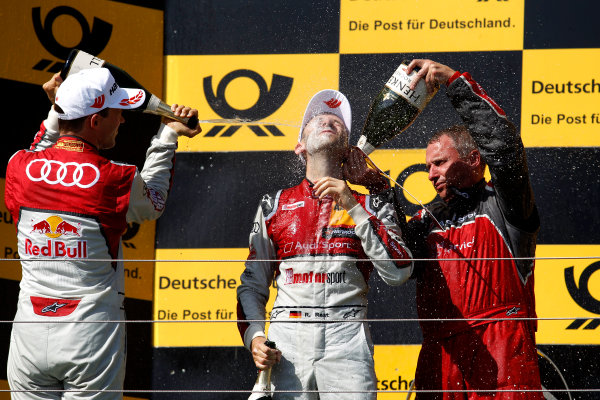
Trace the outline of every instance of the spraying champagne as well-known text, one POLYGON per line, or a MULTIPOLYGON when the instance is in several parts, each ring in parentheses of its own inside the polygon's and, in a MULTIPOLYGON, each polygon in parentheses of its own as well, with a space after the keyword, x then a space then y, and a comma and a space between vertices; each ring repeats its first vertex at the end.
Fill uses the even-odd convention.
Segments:
POLYGON ((410 61, 404 60, 390 78, 372 103, 360 138, 357 145, 365 154, 369 154, 382 144, 407 129, 425 107, 437 91, 432 93, 428 93, 424 80, 420 80, 414 90, 410 90, 410 83, 419 69, 415 68, 410 74, 405 73, 410 61))
POLYGON ((146 92, 145 102, 135 110, 163 116, 186 124, 189 128, 194 129, 198 124, 198 117, 184 118, 175 116, 171 110, 171 107, 146 89, 125 71, 118 67, 90 54, 78 49, 73 49, 70 53, 60 74, 61 78, 64 79, 69 75, 87 68, 107 68, 120 86, 125 87, 138 88, 146 92))
POLYGON ((420 68, 415 67, 411 73, 407 75, 406 70, 410 62, 404 59, 372 103, 363 128, 362 134, 358 141, 357 146, 364 154, 367 165, 392 181, 418 203, 432 218, 438 227, 442 228, 440 223, 430 211, 424 206, 422 202, 377 166, 368 155, 379 146, 407 129, 417 117, 437 92, 437 88, 432 92, 428 94, 426 85, 423 79, 419 80, 414 90, 410 90, 410 84, 420 68))

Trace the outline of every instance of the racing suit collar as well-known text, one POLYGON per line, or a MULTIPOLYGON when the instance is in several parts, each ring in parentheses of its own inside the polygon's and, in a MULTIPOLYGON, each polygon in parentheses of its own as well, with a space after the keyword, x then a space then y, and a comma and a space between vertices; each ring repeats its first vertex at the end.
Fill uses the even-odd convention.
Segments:
POLYGON ((327 195, 324 199, 320 199, 318 195, 316 195, 314 188, 314 183, 312 183, 309 179, 305 177, 300 186, 301 186, 302 190, 302 194, 306 197, 311 198, 317 200, 320 205, 322 201, 328 201, 327 199, 331 200, 331 196, 327 195))
POLYGON ((65 150, 69 151, 86 152, 90 152, 99 153, 98 148, 88 141, 78 136, 74 135, 61 135, 54 146, 56 148, 65 150))
POLYGON ((302 182, 301 185, 303 195, 307 197, 314 197, 314 193, 313 186, 314 188, 314 183, 309 180, 309 179, 305 177, 302 182))
POLYGON ((486 185, 485 179, 482 179, 474 185, 468 188, 458 189, 453 187, 450 189, 454 192, 455 196, 447 203, 449 208, 458 211, 468 211, 472 209, 478 202, 481 192, 486 185))

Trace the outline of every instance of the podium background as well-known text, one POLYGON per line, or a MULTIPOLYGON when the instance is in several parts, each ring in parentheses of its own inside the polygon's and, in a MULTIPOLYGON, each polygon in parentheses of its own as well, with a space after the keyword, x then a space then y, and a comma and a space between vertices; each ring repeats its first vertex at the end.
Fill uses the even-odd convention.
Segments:
MULTIPOLYGON (((128 358, 126 390, 250 390, 256 375, 249 352, 242 347, 235 324, 214 322, 235 318, 235 290, 247 251, 247 239, 261 194, 298 183, 303 171, 292 152, 304 108, 313 93, 324 88, 339 89, 348 96, 353 108, 352 144, 357 140, 371 101, 402 59, 430 58, 462 71, 469 71, 521 130, 542 222, 536 264, 537 309, 539 318, 572 318, 540 321, 537 337, 540 349, 559 367, 571 389, 600 389, 600 327, 600 277, 600 198, 598 168, 600 164, 600 29, 596 21, 600 8, 595 2, 488 0, 414 0, 228 1, 81 1, 27 0, 0 6, 0 31, 3 37, 0 82, 4 96, 4 142, 0 154, 3 166, 16 150, 27 147, 50 106, 40 86, 59 70, 71 47, 83 49, 122 67, 165 102, 185 104, 200 109, 201 119, 238 117, 261 120, 252 126, 203 124, 203 134, 191 140, 180 140, 173 186, 165 214, 155 223, 131 226, 124 239, 126 258, 160 261, 127 263, 127 318, 170 322, 128 325, 128 358), (171 260, 232 260, 227 262, 175 262, 171 260)), ((459 122, 442 89, 408 130, 372 155, 376 162, 426 204, 435 197, 424 172, 424 147, 431 132, 459 122)), ((417 322, 371 322, 379 390, 406 390, 412 378, 422 337, 417 322)), ((105 153, 108 157, 142 166, 148 142, 158 126, 158 118, 129 112, 119 134, 117 148, 105 153)), ((386 287, 375 274, 371 278, 369 318, 416 319, 413 281, 399 288, 386 287)), ((13 320, 21 271, 18 262, 3 260, 0 266, 1 321, 13 320)), ((4 205, 0 204, 0 250, 4 259, 17 258, 13 222, 4 205)), ((139 398, 247 398, 247 394, 128 393, 139 398)), ((5 366, 10 334, 10 323, 0 323, 0 387, 7 388, 5 366)), ((540 359, 545 387, 565 388, 548 361, 540 359)), ((598 392, 574 392, 576 399, 597 399, 598 392)), ((406 393, 380 394, 381 398, 406 398, 406 393)), ((418 207, 407 198, 403 204, 411 213, 418 207)), ((564 393, 553 392, 557 399, 567 398, 564 393)))

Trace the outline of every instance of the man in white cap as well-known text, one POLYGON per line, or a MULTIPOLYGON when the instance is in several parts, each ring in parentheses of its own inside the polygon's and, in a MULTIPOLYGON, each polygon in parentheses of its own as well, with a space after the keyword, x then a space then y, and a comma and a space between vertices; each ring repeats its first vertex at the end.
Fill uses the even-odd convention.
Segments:
POLYGON ((373 362, 373 348, 367 323, 360 321, 367 317, 367 295, 369 274, 375 269, 384 281, 392 286, 405 283, 412 271, 411 257, 401 238, 390 191, 371 196, 351 191, 345 181, 353 171, 356 154, 351 156, 348 141, 351 124, 351 108, 345 96, 336 90, 322 90, 311 99, 305 112, 295 152, 306 161, 306 177, 299 185, 264 196, 258 209, 250 237, 250 252, 238 291, 238 319, 250 321, 238 325, 245 345, 251 352, 256 366, 261 370, 272 368, 272 380, 275 391, 298 391, 294 393, 277 393, 276 398, 372 399, 376 397, 376 381, 373 362), (277 297, 270 316, 269 340, 276 342, 277 350, 266 345, 265 323, 249 320, 263 320, 273 278, 277 285, 277 297), (317 390, 321 393, 300 393, 317 390))
MULTIPOLYGON (((146 98, 144 90, 120 88, 106 68, 83 70, 62 80, 57 74, 43 86, 53 105, 46 120, 42 123, 30 150, 21 150, 11 157, 6 172, 5 202, 16 224, 22 269, 18 307, 12 331, 7 373, 13 399, 47 399, 72 398, 121 399, 125 370, 125 330, 124 319, 124 274, 121 251, 120 239, 129 222, 140 222, 158 218, 163 211, 169 188, 178 135, 192 137, 200 132, 200 126, 192 130, 179 122, 163 119, 158 133, 151 141, 143 170, 139 172, 135 166, 112 162, 99 154, 99 150, 113 147, 119 126, 124 122, 122 110, 138 108, 146 98)), ((176 116, 195 117, 198 111, 175 105, 171 108, 176 116)))

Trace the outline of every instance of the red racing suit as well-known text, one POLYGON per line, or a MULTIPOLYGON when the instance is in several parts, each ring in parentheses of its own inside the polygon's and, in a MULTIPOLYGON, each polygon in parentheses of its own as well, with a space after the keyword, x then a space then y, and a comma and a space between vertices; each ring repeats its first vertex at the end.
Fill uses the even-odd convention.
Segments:
MULTIPOLYGON (((536 318, 533 281, 534 260, 515 260, 521 257, 534 257, 539 219, 530 182, 524 149, 520 136, 506 117, 504 112, 467 73, 456 73, 448 83, 447 94, 477 144, 483 158, 488 165, 492 179, 490 183, 482 181, 467 190, 455 191, 456 195, 447 203, 440 201, 428 208, 440 223, 441 229, 423 209, 408 224, 406 240, 416 258, 428 258, 436 260, 416 266, 418 315, 420 319, 464 319, 453 321, 421 321, 424 340, 417 368, 416 389, 484 389, 540 389, 535 342, 536 322, 519 318, 536 318), (510 319, 510 321, 464 320, 471 319, 510 319), (495 260, 470 260, 473 258, 491 258, 495 260)), ((442 395, 419 394, 418 398, 465 399, 465 393, 446 393, 442 395)), ((499 398, 540 398, 541 393, 517 394, 513 392, 499 398)), ((473 398, 489 396, 491 394, 469 393, 473 398)))
MULTIPOLYGON (((164 125, 152 140, 143 170, 139 172, 135 166, 113 162, 101 156, 93 145, 76 136, 59 136, 57 114, 51 109, 47 120, 43 122, 30 150, 22 150, 14 154, 8 164, 6 175, 5 202, 16 224, 19 255, 21 259, 22 275, 16 321, 39 321, 39 324, 13 324, 8 371, 9 381, 12 389, 57 389, 73 387, 85 389, 122 389, 125 361, 125 328, 123 323, 52 323, 70 321, 123 320, 124 280, 123 262, 111 261, 122 257, 120 239, 129 222, 140 222, 158 218, 162 213, 170 186, 174 155, 177 144, 177 133, 164 125)), ((105 396, 119 397, 113 393, 105 396)))
MULTIPOLYGON (((412 270, 411 256, 401 239, 391 191, 370 196, 353 193, 359 204, 347 212, 327 198, 321 200, 313 194, 312 184, 306 179, 297 186, 264 196, 259 207, 250 236, 250 252, 238 291, 238 318, 246 320, 264 320, 271 281, 276 280, 277 295, 270 317, 269 337, 282 352, 282 362, 273 368, 272 381, 277 390, 376 390, 372 354, 373 349, 367 323, 352 320, 366 319, 368 280, 374 267, 382 279, 390 285, 400 285, 408 279, 412 270), (328 322, 328 320, 346 320, 349 322, 328 322)), ((252 338, 264 335, 265 323, 255 322, 238 324, 246 348, 250 349, 252 338)), ((348 394, 338 394, 332 398, 347 398, 348 394)), ((372 394, 363 398, 372 398, 372 394)))

